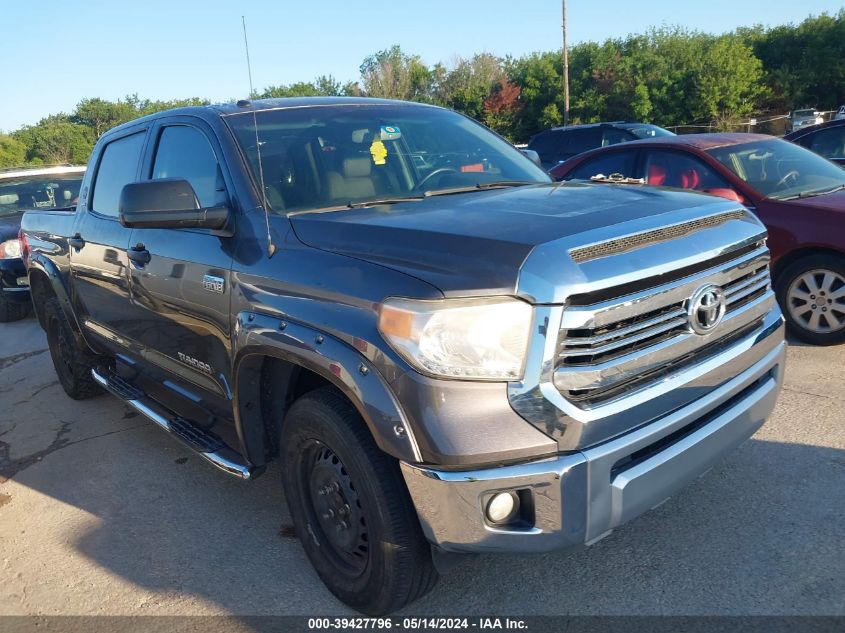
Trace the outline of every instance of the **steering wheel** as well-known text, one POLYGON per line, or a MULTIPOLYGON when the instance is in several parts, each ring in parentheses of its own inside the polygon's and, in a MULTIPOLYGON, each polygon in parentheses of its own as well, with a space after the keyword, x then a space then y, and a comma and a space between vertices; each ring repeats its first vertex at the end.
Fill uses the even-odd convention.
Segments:
POLYGON ((434 170, 428 174, 417 184, 417 188, 421 189, 424 184, 425 184, 434 177, 446 173, 458 173, 456 169, 447 167, 439 168, 434 170))
POLYGON ((800 175, 797 170, 792 170, 787 173, 777 182, 775 187, 776 189, 782 186, 786 186, 788 180, 793 179, 797 179, 800 175))

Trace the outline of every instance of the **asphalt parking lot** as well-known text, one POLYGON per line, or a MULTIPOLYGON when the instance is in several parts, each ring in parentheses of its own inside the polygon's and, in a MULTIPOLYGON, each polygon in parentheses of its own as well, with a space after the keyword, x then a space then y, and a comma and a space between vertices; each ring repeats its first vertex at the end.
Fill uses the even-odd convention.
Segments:
MULTIPOLYGON (((82 403, 67 399, 56 380, 43 334, 33 318, 0 327, 0 615, 279 615, 350 614, 319 582, 296 539, 289 536, 289 520, 275 467, 253 483, 238 482, 212 468, 117 400, 106 395, 82 403)), ((432 593, 406 611, 423 615, 533 614, 672 615, 845 615, 845 347, 819 348, 790 345, 786 384, 774 416, 753 438, 682 493, 587 549, 535 557, 487 556, 473 558, 444 578, 432 593)))

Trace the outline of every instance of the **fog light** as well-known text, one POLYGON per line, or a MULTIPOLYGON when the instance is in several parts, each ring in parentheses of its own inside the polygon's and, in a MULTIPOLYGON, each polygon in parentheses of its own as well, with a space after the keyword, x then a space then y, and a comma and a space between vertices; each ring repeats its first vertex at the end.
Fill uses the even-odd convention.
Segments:
POLYGON ((492 497, 487 506, 486 512, 488 520, 493 523, 500 524, 506 523, 515 517, 519 509, 519 498, 515 493, 511 492, 497 493, 492 497))

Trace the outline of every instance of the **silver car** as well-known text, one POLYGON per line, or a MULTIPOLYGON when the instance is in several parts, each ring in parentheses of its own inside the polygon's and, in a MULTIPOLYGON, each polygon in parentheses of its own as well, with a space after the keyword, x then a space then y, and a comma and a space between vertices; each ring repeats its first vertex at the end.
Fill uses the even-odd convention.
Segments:
POLYGON ((794 110, 789 116, 789 120, 791 124, 791 131, 794 131, 806 126, 818 124, 823 122, 823 118, 818 111, 811 109, 794 110))

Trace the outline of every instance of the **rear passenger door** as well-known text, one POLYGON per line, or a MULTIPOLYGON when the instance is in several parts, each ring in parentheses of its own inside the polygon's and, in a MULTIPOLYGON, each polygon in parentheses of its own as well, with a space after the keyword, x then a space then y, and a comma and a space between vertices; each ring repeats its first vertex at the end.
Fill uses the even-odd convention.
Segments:
MULTIPOLYGON (((232 260, 232 232, 204 229, 167 229, 135 228, 131 233, 130 248, 148 255, 146 263, 131 262, 131 295, 134 306, 133 321, 129 327, 131 337, 141 343, 143 361, 148 371, 160 375, 170 389, 192 401, 202 400, 204 406, 226 415, 231 414, 230 337, 230 271, 232 260)), ((162 119, 151 132, 151 149, 148 153, 141 179, 184 178, 191 184, 202 207, 231 206, 219 146, 212 130, 206 123, 193 117, 162 119)))

